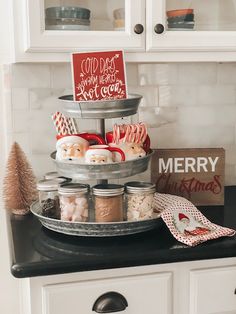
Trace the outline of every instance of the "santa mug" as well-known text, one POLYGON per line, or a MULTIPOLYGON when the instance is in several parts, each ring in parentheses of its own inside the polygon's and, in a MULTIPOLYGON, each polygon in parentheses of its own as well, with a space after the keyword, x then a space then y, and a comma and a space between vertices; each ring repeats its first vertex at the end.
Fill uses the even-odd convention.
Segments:
POLYGON ((96 134, 86 133, 80 133, 82 134, 67 135, 63 136, 59 135, 57 137, 57 142, 56 147, 57 151, 56 155, 56 159, 60 161, 70 161, 75 162, 84 163, 84 157, 86 152, 90 145, 89 141, 95 141, 99 144, 105 144, 105 140, 100 136, 96 134))
MULTIPOLYGON (((123 141, 123 140, 125 136, 125 132, 121 132, 120 135, 120 139, 118 143, 115 143, 115 141, 113 138, 113 133, 112 131, 106 133, 106 138, 107 142, 110 147, 117 147, 121 149, 125 154, 126 161, 131 160, 137 159, 143 157, 149 152, 150 148, 150 139, 148 135, 143 143, 137 143, 130 141, 123 141)), ((119 155, 116 154, 115 161, 120 161, 119 155)))
POLYGON ((120 149, 116 147, 110 147, 107 145, 93 145, 89 147, 85 154, 85 163, 92 164, 110 163, 114 162, 113 153, 114 152, 118 153, 120 156, 121 161, 125 161, 125 156, 124 152, 120 149))

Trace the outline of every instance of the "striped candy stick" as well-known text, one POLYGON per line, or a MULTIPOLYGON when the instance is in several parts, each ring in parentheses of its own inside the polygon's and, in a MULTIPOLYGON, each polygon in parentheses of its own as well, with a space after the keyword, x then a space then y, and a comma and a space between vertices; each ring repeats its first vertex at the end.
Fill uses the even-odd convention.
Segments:
POLYGON ((52 115, 52 119, 54 123, 54 125, 59 136, 60 135, 66 135, 66 130, 63 117, 62 118, 62 114, 61 112, 57 112, 52 115))

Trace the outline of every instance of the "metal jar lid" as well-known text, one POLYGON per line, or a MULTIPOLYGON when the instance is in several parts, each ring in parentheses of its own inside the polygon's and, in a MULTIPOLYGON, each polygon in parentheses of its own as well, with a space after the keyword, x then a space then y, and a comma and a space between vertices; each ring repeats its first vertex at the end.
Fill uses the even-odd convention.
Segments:
POLYGON ((98 184, 93 187, 93 194, 97 196, 115 196, 122 195, 124 192, 124 187, 123 185, 113 184, 98 184))
POLYGON ((45 174, 44 177, 45 180, 55 180, 59 182, 60 183, 70 182, 73 180, 70 178, 64 177, 59 175, 58 172, 49 172, 45 174))
POLYGON ((125 184, 125 188, 127 193, 131 193, 136 194, 144 192, 150 193, 154 193, 156 189, 155 190, 155 185, 151 183, 147 182, 131 181, 133 182, 128 182, 125 184))
POLYGON ((59 187, 60 182, 57 181, 59 180, 41 180, 37 182, 37 190, 42 191, 57 191, 59 187))
POLYGON ((88 184, 72 183, 67 183, 63 184, 59 187, 58 192, 61 194, 66 194, 83 193, 87 193, 89 191, 90 187, 88 184))

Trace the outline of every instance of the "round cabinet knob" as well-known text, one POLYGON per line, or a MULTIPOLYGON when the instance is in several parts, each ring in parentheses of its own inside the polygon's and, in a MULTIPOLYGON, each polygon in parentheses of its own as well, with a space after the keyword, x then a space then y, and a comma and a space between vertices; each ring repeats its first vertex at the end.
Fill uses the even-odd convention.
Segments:
POLYGON ((110 313, 124 311, 128 306, 127 300, 126 300, 124 296, 119 293, 110 291, 112 292, 108 292, 100 296, 95 302, 92 309, 94 311, 97 313, 110 313))
POLYGON ((136 24, 134 28, 134 32, 137 34, 142 34, 144 30, 144 28, 142 24, 136 24))
POLYGON ((154 28, 154 31, 158 34, 160 34, 164 32, 164 28, 163 24, 156 24, 154 28))

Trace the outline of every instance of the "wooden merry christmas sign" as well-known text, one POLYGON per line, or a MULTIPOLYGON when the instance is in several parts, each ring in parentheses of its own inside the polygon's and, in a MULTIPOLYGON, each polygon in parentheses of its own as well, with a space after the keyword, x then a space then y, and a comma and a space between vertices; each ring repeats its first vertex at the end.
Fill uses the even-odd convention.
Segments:
POLYGON ((72 69, 74 89, 74 100, 79 101, 93 101, 100 100, 123 99, 127 97, 125 69, 123 55, 123 51, 101 51, 99 52, 90 52, 76 53, 72 54, 72 69))
POLYGON ((156 188, 158 192, 172 194, 182 196, 188 199, 196 205, 220 205, 224 204, 224 190, 225 152, 223 148, 204 149, 200 148, 201 149, 157 149, 154 154, 151 167, 152 182, 156 184, 156 188))

